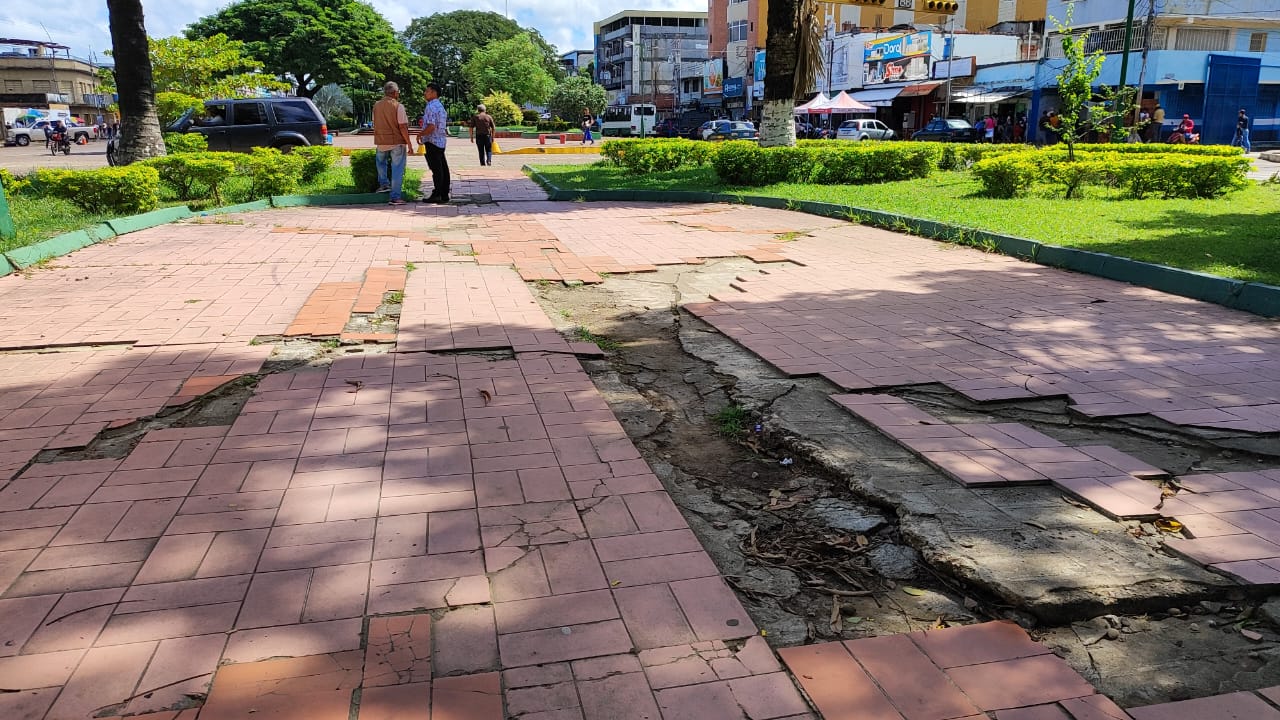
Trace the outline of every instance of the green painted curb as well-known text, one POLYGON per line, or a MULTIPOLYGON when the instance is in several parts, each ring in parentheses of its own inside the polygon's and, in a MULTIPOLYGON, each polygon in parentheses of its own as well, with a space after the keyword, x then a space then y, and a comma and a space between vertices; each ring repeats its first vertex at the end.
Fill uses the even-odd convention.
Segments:
POLYGON ((1173 294, 1218 304, 1230 306, 1234 298, 1243 290, 1245 283, 1241 281, 1114 256, 1108 256, 1105 262, 1096 275, 1173 294))
POLYGON ((1269 317, 1280 317, 1280 287, 1259 283, 1245 283, 1238 294, 1233 300, 1231 307, 1256 314, 1269 317))
POLYGON ((0 255, 0 278, 14 272, 14 268, 4 255, 0 255))
POLYGON ((217 215, 270 209, 272 207, 269 199, 261 199, 254 201, 208 209, 200 212, 199 215, 217 215))
POLYGON ((102 223, 91 228, 84 230, 93 238, 95 243, 111 239, 118 235, 108 223, 102 223))
POLYGON ((386 204, 388 197, 385 193, 356 193, 341 195, 293 195, 271 196, 270 202, 273 207, 333 206, 379 204, 386 204))
POLYGON ((166 224, 178 220, 193 216, 192 211, 185 205, 161 209, 137 215, 111 219, 106 222, 116 235, 120 235, 166 224))
POLYGON ((13 266, 19 269, 29 267, 47 259, 68 254, 74 251, 95 243, 95 239, 82 229, 53 237, 32 245, 8 251, 4 255, 13 266))

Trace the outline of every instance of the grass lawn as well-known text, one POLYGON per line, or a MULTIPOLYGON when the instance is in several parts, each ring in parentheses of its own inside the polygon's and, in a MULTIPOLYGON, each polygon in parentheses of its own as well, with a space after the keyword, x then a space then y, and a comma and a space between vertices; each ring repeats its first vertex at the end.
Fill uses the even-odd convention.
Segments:
POLYGON ((1252 184, 1247 189, 1213 200, 1112 199, 1098 195, 1077 200, 1037 198, 993 199, 979 196, 980 184, 965 172, 939 172, 926 179, 871 185, 826 186, 781 184, 759 188, 730 188, 722 185, 709 167, 633 176, 622 169, 594 166, 542 166, 538 167, 555 185, 565 189, 633 189, 735 192, 832 203, 890 212, 1006 234, 1051 244, 1091 250, 1238 279, 1280 285, 1280 184, 1252 184))
MULTIPOLYGON (((93 226, 111 218, 111 214, 96 214, 83 209, 68 200, 25 193, 8 199, 17 235, 12 239, 0 239, 0 252, 27 246, 60 234, 93 226)), ((327 195, 356 193, 349 166, 334 166, 312 182, 300 185, 297 194, 314 194, 327 195)), ((248 201, 249 183, 247 178, 230 178, 224 187, 224 205, 248 201)), ((404 192, 405 199, 416 200, 425 171, 419 168, 406 169, 404 192)), ((212 201, 181 201, 166 193, 162 186, 160 207, 188 204, 195 210, 206 209, 212 206, 212 201)))

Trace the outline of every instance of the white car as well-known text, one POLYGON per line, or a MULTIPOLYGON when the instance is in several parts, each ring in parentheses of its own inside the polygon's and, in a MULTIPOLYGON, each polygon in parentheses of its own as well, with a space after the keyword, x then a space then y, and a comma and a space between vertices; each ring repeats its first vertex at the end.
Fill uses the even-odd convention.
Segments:
POLYGON ((843 122, 837 130, 837 139, 860 141, 871 139, 882 140, 889 140, 895 137, 895 132, 878 120, 870 119, 855 119, 843 122))

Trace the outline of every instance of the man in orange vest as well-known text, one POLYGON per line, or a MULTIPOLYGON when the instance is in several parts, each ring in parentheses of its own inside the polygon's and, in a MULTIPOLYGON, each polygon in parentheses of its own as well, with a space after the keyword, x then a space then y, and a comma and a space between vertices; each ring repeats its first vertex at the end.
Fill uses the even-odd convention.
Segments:
POLYGON ((378 193, 390 192, 389 205, 402 205, 406 203, 401 197, 403 180, 408 154, 412 148, 406 110, 398 100, 400 92, 397 83, 389 81, 384 86, 384 97, 373 106, 374 141, 376 148, 376 164, 378 175, 378 193))

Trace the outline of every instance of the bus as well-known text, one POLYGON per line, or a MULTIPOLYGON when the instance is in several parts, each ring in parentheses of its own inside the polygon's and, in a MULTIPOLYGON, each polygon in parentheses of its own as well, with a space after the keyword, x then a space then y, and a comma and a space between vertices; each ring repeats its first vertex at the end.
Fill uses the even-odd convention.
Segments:
POLYGON ((637 104, 629 105, 611 106, 606 108, 603 114, 601 129, 601 136, 613 137, 645 136, 652 135, 657 121, 657 113, 655 104, 637 104))

